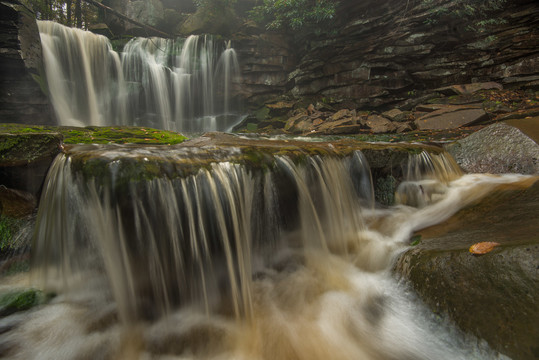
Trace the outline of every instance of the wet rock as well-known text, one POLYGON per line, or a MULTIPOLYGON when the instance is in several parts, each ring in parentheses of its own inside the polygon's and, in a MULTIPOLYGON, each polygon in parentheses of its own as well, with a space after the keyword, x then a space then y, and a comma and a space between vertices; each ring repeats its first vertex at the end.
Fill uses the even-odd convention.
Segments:
POLYGON ((7 216, 15 218, 22 218, 32 214, 36 210, 37 204, 37 199, 30 193, 18 190, 10 189, 0 184, 0 216, 7 216))
POLYGON ((506 173, 539 174, 539 145, 515 127, 502 123, 496 123, 476 132, 465 138, 450 144, 446 145, 446 149, 455 159, 460 166, 466 171, 474 173, 506 173))
POLYGON ((424 130, 452 129, 478 123, 489 118, 483 109, 456 106, 450 108, 446 108, 438 110, 416 119, 415 124, 419 130, 424 130))
POLYGON ((539 350, 537 342, 539 335, 539 308, 536 303, 539 293, 539 274, 537 270, 537 260, 539 256, 539 241, 535 235, 539 232, 539 223, 533 215, 539 213, 539 182, 527 190, 507 190, 494 193, 479 204, 464 209, 444 223, 419 232, 422 237, 420 243, 402 254, 395 265, 395 271, 410 283, 427 305, 436 313, 449 316, 459 327, 487 341, 494 349, 515 359, 535 359, 539 350), (483 256, 471 255, 468 249, 471 245, 483 241, 494 241, 502 244, 483 256))

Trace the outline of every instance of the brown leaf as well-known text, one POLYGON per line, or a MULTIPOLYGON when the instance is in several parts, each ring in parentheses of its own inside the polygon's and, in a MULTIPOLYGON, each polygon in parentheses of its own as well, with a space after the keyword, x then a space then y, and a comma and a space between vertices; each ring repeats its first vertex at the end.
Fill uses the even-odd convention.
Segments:
POLYGON ((475 255, 482 255, 487 253, 493 250, 496 246, 500 245, 499 243, 495 242, 481 242, 479 243, 473 244, 469 249, 470 253, 474 254, 475 255))

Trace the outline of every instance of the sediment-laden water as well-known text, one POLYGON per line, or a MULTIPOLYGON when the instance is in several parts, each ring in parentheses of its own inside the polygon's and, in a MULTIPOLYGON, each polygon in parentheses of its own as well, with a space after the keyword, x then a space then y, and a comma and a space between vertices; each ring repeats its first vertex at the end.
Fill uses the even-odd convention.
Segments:
POLYGON ((387 208, 374 206, 370 169, 360 151, 346 158, 274 156, 267 167, 256 167, 223 158, 198 167, 189 166, 198 155, 196 150, 161 151, 156 148, 109 147, 105 149, 93 146, 72 149, 55 160, 45 184, 36 224, 31 280, 25 273, 5 280, 11 287, 31 284, 56 295, 47 305, 0 319, 0 354, 9 359, 444 359, 504 359, 477 338, 463 334, 426 309, 405 284, 397 281, 389 271, 396 256, 407 248, 412 232, 446 220, 461 208, 480 199, 501 186, 526 180, 522 175, 462 175, 445 155, 420 154, 410 160, 407 178, 396 192, 402 204, 387 208))

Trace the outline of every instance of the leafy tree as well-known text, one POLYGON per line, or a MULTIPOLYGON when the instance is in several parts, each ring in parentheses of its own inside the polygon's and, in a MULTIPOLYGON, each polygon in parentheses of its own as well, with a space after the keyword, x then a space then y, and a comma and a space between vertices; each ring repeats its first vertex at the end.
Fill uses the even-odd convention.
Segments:
POLYGON ((35 13, 38 20, 50 20, 69 26, 76 26, 80 28, 88 28, 89 25, 96 22, 97 18, 97 10, 92 6, 81 0, 27 0, 26 3, 35 13))
POLYGON ((263 0, 263 4, 259 6, 255 6, 250 14, 252 19, 259 23, 265 24, 266 29, 271 30, 299 31, 300 30, 313 32, 319 34, 327 32, 331 29, 330 22, 335 16, 338 2, 330 0, 263 0))

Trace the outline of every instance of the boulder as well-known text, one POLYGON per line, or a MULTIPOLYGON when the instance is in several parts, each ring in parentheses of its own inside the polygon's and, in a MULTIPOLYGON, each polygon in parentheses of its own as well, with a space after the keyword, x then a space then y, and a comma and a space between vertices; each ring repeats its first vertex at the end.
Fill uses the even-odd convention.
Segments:
POLYGON ((539 352, 537 340, 539 336, 539 308, 536 303, 539 296, 539 273, 536 268, 539 255, 539 240, 536 235, 539 231, 539 223, 534 215, 539 213, 539 183, 535 183, 531 188, 497 191, 476 205, 463 209, 446 222, 418 232, 422 236, 420 243, 403 253, 396 263, 394 269, 400 276, 408 281, 427 305, 437 314, 447 316, 466 332, 470 332, 487 341, 492 348, 515 359, 536 359, 539 352), (478 256, 469 253, 470 245, 483 241, 496 242, 500 244, 487 254, 478 256))
POLYGON ((366 126, 368 126, 373 133, 388 133, 393 132, 397 129, 396 125, 386 118, 378 115, 370 115, 366 121, 366 126))
MULTIPOLYGON (((509 173, 532 174, 539 174, 539 145, 533 140, 516 127, 508 125, 504 123, 496 123, 474 133, 463 139, 445 146, 446 150, 454 157, 457 162, 465 171, 475 173, 509 173)), ((537 125, 534 127, 530 125, 531 132, 535 129, 537 125)))

